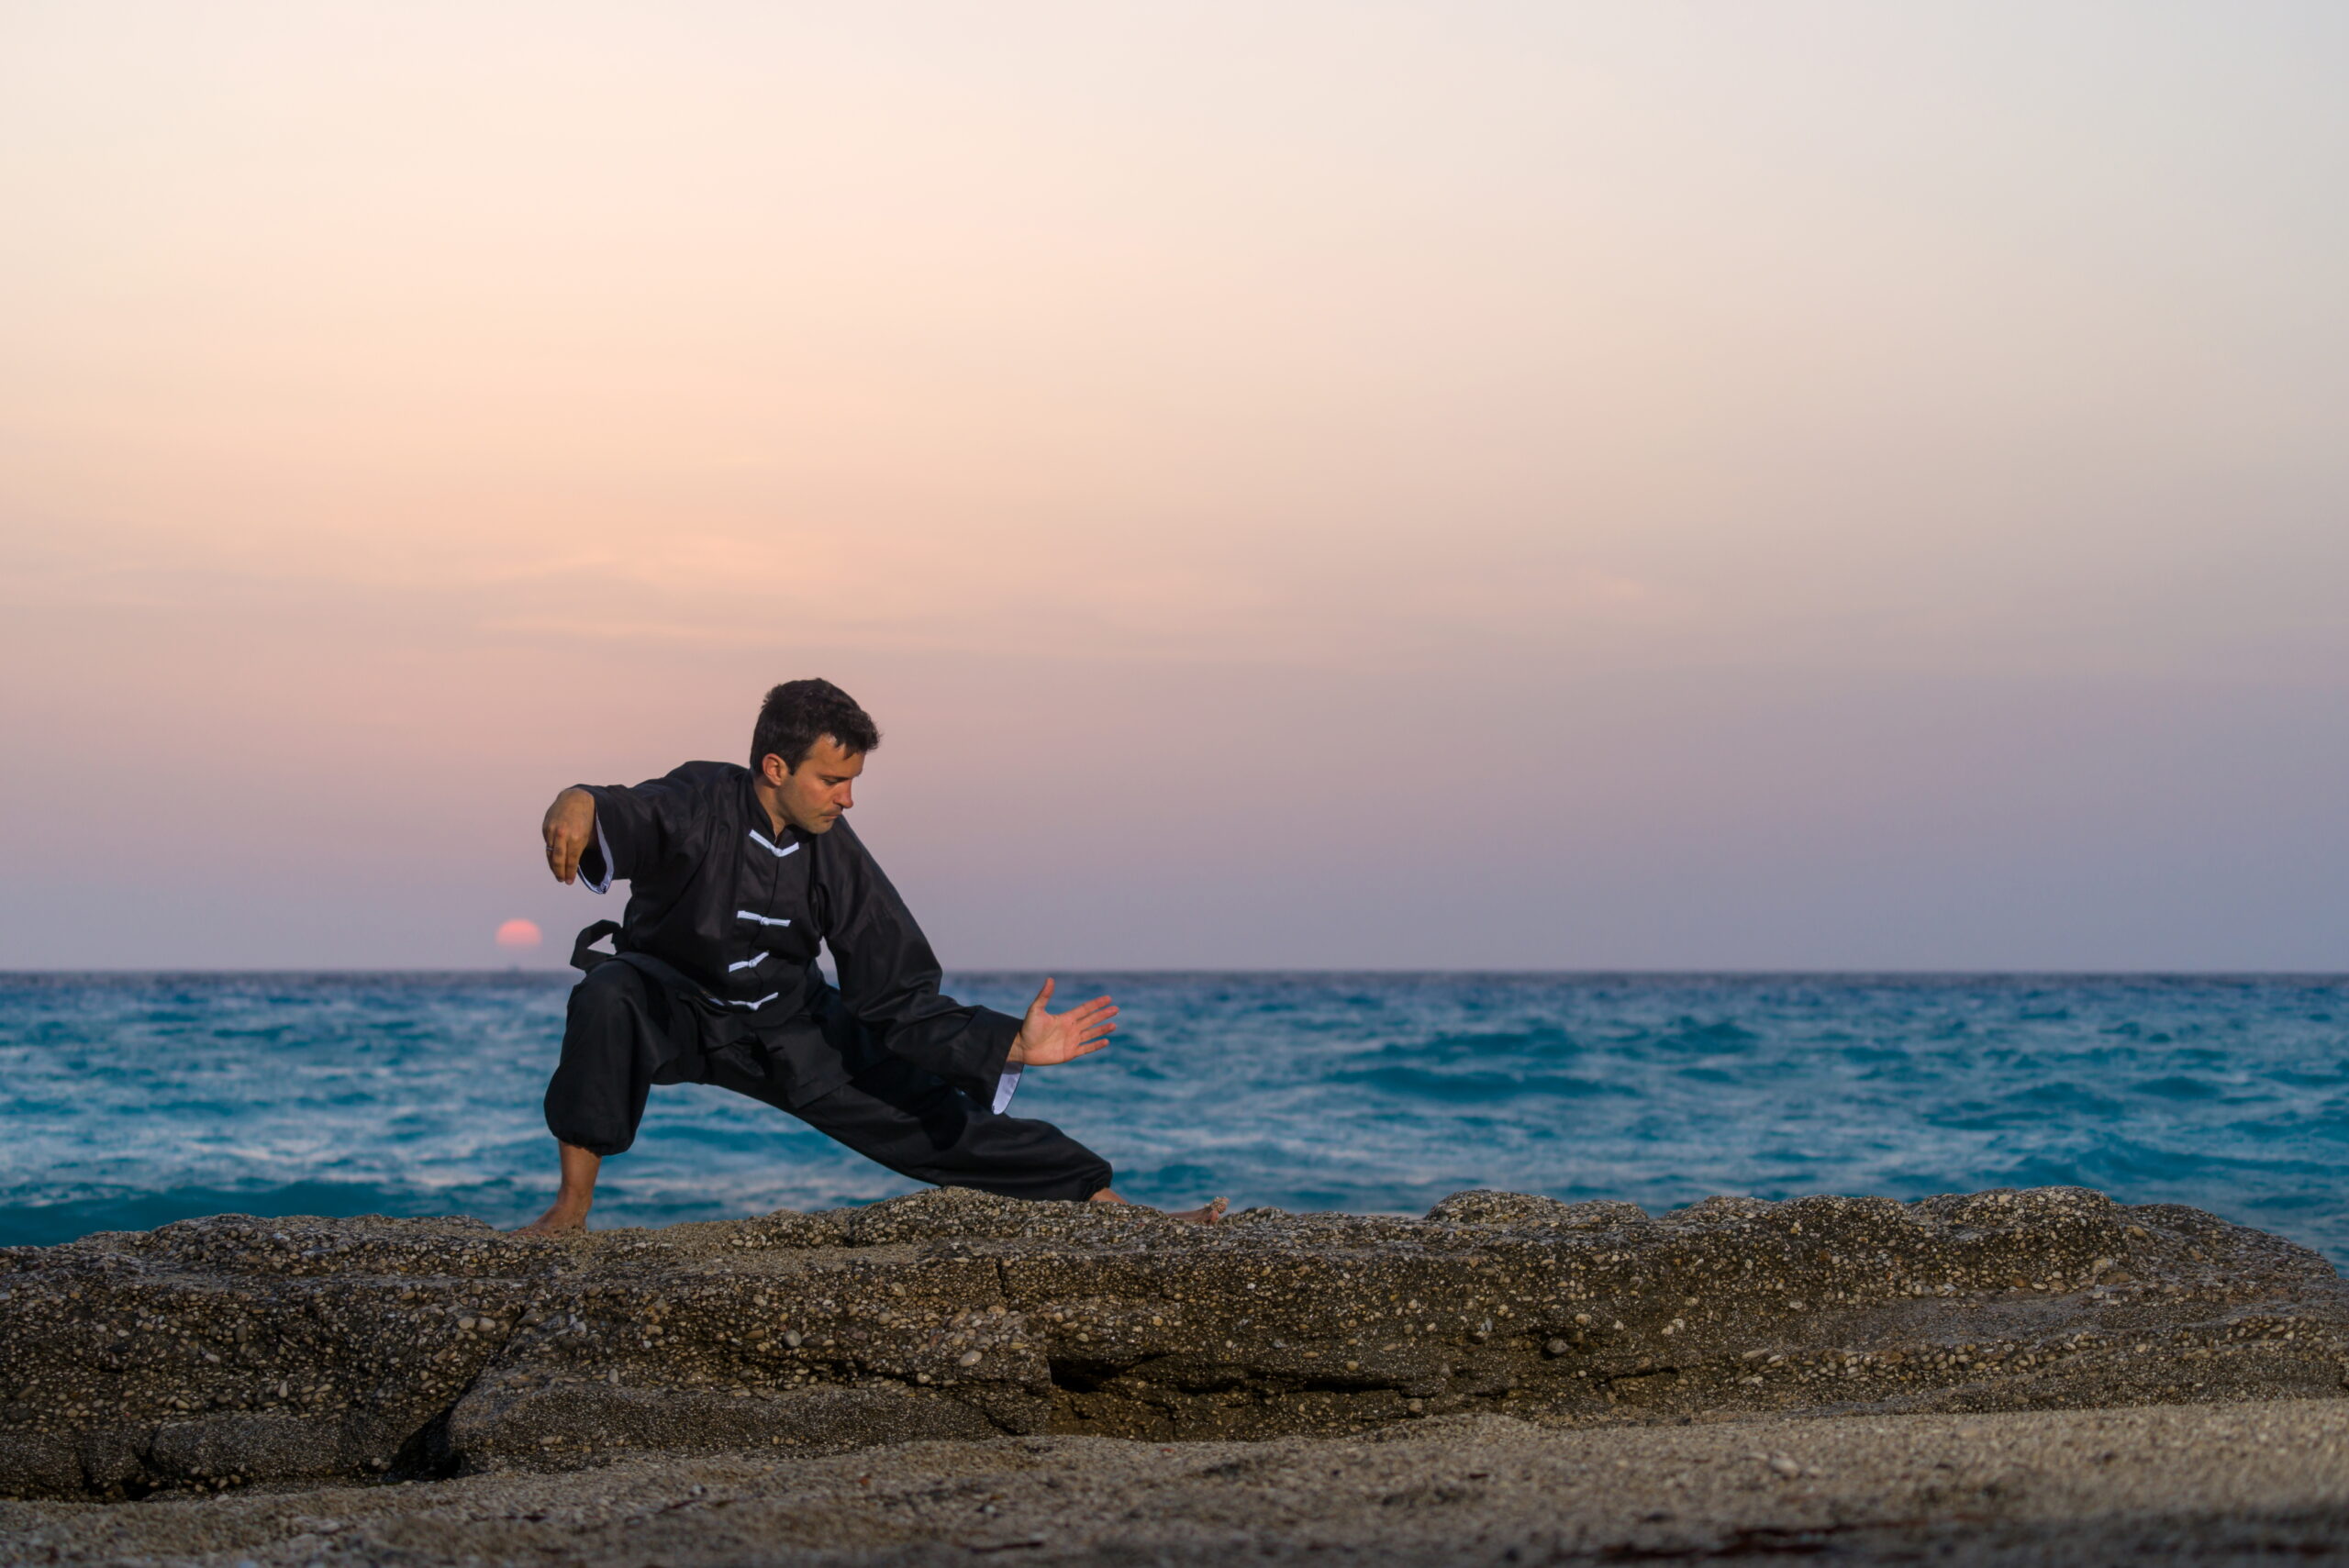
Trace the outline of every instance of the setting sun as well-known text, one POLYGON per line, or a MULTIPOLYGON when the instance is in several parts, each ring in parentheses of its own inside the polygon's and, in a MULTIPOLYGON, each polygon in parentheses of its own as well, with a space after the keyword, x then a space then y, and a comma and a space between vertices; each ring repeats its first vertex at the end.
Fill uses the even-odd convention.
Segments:
POLYGON ((540 929, 535 922, 527 919, 516 918, 507 920, 498 927, 495 937, 498 946, 513 949, 532 949, 540 945, 542 935, 540 929))

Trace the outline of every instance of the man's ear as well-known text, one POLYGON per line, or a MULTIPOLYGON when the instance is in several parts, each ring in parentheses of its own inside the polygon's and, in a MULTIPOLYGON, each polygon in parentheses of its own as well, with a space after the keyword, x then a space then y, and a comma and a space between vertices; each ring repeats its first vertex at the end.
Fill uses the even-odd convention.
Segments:
POLYGON ((786 767, 779 754, 769 751, 761 758, 761 776, 773 786, 781 787, 793 771, 786 767))

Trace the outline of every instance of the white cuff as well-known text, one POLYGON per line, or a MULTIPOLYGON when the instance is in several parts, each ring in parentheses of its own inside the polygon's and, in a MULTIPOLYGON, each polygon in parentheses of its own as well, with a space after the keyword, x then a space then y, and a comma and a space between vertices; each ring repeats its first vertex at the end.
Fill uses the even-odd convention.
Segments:
POLYGON ((992 1107, 993 1114, 1003 1114, 1010 1103, 1019 1083, 1021 1069, 1015 1067, 1007 1070, 1000 1076, 995 1091, 992 1107))
POLYGON ((605 876, 600 884, 589 881, 584 870, 579 873, 580 883, 597 895, 607 894, 616 871, 599 815, 596 824, 597 847, 605 868, 605 876))

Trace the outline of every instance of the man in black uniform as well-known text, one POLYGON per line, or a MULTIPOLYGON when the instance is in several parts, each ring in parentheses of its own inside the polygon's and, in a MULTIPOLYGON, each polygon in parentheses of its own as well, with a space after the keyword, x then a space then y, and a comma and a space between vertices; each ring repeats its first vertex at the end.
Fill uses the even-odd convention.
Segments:
MULTIPOLYGON (((713 1083, 776 1106, 889 1168, 917 1180, 1028 1198, 1115 1201, 1109 1163, 1049 1124, 1004 1116, 1022 1068, 1066 1062, 1105 1047, 1117 1010, 1107 995, 1054 1016, 1049 979, 1020 1019, 941 996, 938 961, 897 894, 844 818, 866 755, 880 742, 874 722, 843 691, 819 679, 774 687, 755 723, 751 766, 694 762, 638 786, 573 786, 558 795, 542 822, 548 862, 557 880, 605 893, 617 877, 632 884, 623 918, 582 931, 572 960, 586 973, 571 995, 560 1062, 545 1096, 546 1119, 561 1148, 561 1192, 533 1232, 584 1229, 601 1161, 630 1147, 653 1084, 713 1083), (827 984, 816 962, 818 943, 829 944, 840 984, 827 984), (614 953, 593 951, 608 934, 614 953)), ((1177 1218, 1212 1224, 1226 1207, 1222 1198, 1177 1218)))

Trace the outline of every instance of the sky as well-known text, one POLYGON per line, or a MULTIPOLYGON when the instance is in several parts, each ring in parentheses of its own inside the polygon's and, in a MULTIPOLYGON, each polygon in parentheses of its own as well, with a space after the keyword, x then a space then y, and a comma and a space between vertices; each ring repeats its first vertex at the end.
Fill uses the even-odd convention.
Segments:
POLYGON ((1235 3, 121 4, 0 5, 0 968, 544 967, 615 906, 547 877, 537 823, 555 791, 740 755, 763 690, 804 674, 836 680, 879 720, 855 819, 952 968, 2349 969, 2349 9, 2290 3, 1235 3))

